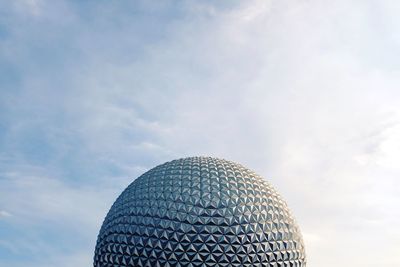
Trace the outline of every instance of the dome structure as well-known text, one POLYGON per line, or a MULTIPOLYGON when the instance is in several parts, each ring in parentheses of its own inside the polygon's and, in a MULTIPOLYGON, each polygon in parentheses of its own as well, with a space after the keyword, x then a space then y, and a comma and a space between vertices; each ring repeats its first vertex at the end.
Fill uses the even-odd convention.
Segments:
POLYGON ((177 266, 248 266, 295 267, 306 266, 305 253, 301 233, 285 202, 268 182, 250 170, 238 164, 225 160, 207 157, 192 157, 170 161, 158 166, 143 174, 129 185, 116 200, 106 217, 99 233, 94 255, 94 267, 146 266, 150 267, 177 266))

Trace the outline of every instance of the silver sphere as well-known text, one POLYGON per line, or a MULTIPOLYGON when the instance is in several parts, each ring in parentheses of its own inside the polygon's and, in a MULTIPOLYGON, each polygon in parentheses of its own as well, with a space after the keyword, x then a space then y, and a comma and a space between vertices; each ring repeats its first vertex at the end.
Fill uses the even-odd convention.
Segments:
POLYGON ((130 184, 115 201, 105 219, 98 236, 94 259, 94 267, 145 266, 151 267, 194 266, 252 266, 295 267, 306 266, 305 249, 300 231, 286 204, 272 186, 257 174, 238 164, 225 160, 207 157, 190 157, 165 163, 154 168, 142 175, 130 184))

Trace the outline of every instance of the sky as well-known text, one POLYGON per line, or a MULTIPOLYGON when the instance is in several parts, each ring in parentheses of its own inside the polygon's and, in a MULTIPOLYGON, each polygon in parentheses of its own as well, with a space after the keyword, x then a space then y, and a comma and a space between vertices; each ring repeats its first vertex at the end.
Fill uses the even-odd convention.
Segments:
POLYGON ((199 155, 223 158, 244 164, 271 182, 287 202, 303 233, 309 267, 360 266, 400 267, 400 51, 400 2, 387 0, 320 1, 315 0, 182 1, 96 1, 0 0, 0 267, 83 267, 92 266, 96 237, 106 213, 122 190, 141 174, 159 164, 178 158, 199 155))

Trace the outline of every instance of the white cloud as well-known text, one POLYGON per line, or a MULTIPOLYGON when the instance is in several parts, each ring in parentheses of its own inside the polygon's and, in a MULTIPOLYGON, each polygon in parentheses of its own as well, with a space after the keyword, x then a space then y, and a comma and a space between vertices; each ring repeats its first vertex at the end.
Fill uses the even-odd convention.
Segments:
MULTIPOLYGON (((27 86, 12 105, 17 110, 37 111, 36 120, 20 118, 8 140, 9 150, 18 146, 26 133, 40 126, 46 127, 46 143, 55 144, 54 160, 36 170, 26 169, 18 164, 9 168, 14 170, 2 184, 7 186, 0 195, 2 202, 11 204, 12 208, 5 206, 14 215, 7 220, 28 219, 39 224, 47 218, 55 222, 67 221, 77 231, 90 229, 90 234, 95 235, 109 205, 115 196, 129 181, 128 177, 134 177, 156 164, 173 158, 199 154, 223 157, 243 163, 268 178, 288 201, 304 232, 310 266, 398 266, 399 214, 399 144, 399 71, 395 63, 399 54, 398 41, 400 21, 395 15, 399 4, 385 0, 377 4, 367 1, 319 3, 315 1, 253 1, 222 9, 210 4, 193 4, 184 8, 184 16, 164 24, 156 38, 146 40, 146 29, 136 29, 132 25, 160 24, 151 20, 141 23, 125 15, 118 16, 123 27, 114 27, 95 16, 93 21, 109 27, 99 35, 97 27, 80 20, 76 14, 60 25, 77 31, 70 39, 80 41, 67 43, 78 51, 81 59, 54 79, 42 73, 25 76, 27 86), (65 159, 72 161, 72 169, 89 166, 80 173, 91 176, 74 187, 68 179, 78 178, 63 174, 65 159), (109 190, 104 188, 114 183, 110 173, 98 170, 105 166, 118 170, 117 183, 109 190), (66 81, 62 97, 47 88, 61 86, 60 81, 66 81), (365 251, 374 251, 374 257, 364 257, 365 251), (64 118, 50 116, 56 112, 64 118), (80 22, 86 27, 79 31, 80 22)), ((92 250, 79 257, 82 266, 90 263, 92 250)), ((11 158, 24 161, 26 155, 17 150, 11 158)), ((27 40, 18 38, 18 44, 25 44, 27 40)), ((63 260, 54 258, 54 265, 63 260)))
POLYGON ((0 218, 4 217, 2 218, 10 217, 13 215, 8 212, 4 210, 0 210, 0 218))
POLYGON ((16 0, 14 4, 21 12, 29 14, 33 16, 40 16, 41 14, 42 5, 44 4, 42 0, 16 0))
MULTIPOLYGON (((44 173, 38 174, 33 172, 32 168, 26 168, 25 172, 7 173, 3 173, 0 183, 2 186, 2 193, 0 199, 3 203, 7 203, 7 208, 13 211, 13 220, 21 223, 38 224, 48 221, 55 223, 61 223, 72 227, 81 228, 84 233, 89 228, 98 227, 108 207, 113 201, 109 196, 116 193, 116 189, 105 184, 101 191, 97 188, 90 186, 73 186, 67 184, 57 177, 46 177, 44 173)), ((10 216, 8 212, 2 211, 1 215, 10 216)), ((119 184, 114 185, 119 189, 119 184)))
MULTIPOLYGON (((10 227, 14 232, 5 233, 0 240, 0 248, 21 259, 21 266, 28 256, 36 259, 31 261, 33 266, 41 266, 52 263, 62 266, 83 266, 91 260, 98 231, 109 208, 121 190, 131 179, 127 179, 121 184, 115 178, 108 182, 98 186, 71 185, 64 182, 58 177, 46 177, 46 170, 39 167, 29 166, 19 166, 17 172, 11 172, 1 173, 0 188, 0 203, 6 206, 8 210, 12 211, 12 215, 4 210, 0 212, 0 219, 5 219, 3 227, 10 227), (10 241, 10 235, 14 238, 10 241), (67 257, 69 261, 64 261, 67 257)), ((7 258, 0 262, 7 264, 7 258)), ((12 263, 18 265, 18 261, 12 263)))

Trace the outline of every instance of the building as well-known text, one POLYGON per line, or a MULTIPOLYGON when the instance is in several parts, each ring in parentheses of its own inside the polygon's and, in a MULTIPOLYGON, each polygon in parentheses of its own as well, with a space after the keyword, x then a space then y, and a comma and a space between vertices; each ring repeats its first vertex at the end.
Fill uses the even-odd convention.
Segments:
POLYGON ((142 175, 130 184, 115 201, 105 219, 98 236, 94 259, 94 267, 141 266, 267 266, 295 267, 306 266, 305 250, 300 230, 282 198, 268 182, 250 170, 238 164, 225 160, 207 157, 190 157, 165 163, 154 168, 142 175))

